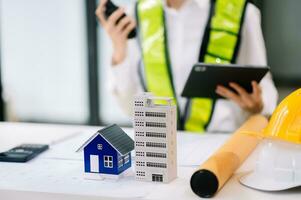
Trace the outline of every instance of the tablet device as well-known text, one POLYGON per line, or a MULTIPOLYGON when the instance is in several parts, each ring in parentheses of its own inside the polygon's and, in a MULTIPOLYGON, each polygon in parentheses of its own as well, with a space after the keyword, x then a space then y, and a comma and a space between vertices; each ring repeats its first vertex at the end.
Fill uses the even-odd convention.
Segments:
POLYGON ((254 81, 260 82, 262 78, 266 75, 270 68, 267 66, 253 66, 230 64, 225 65, 215 64, 209 64, 199 63, 194 65, 191 71, 182 93, 182 96, 191 98, 196 97, 213 98, 211 99, 223 98, 215 92, 217 85, 221 85, 225 86, 229 89, 229 83, 234 82, 238 84, 251 94, 252 88, 251 82, 254 81))

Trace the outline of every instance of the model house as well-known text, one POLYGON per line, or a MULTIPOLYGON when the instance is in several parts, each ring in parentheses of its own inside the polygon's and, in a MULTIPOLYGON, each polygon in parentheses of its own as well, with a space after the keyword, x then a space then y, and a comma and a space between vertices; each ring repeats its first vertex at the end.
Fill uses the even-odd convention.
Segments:
POLYGON ((135 176, 137 181, 138 180, 160 182, 169 182, 177 177, 177 141, 176 143, 177 113, 176 107, 172 102, 172 98, 161 98, 155 97, 150 93, 145 93, 142 95, 136 96, 134 100, 134 118, 133 123, 135 134, 135 149, 136 153, 135 158, 135 168, 136 172, 135 176))
POLYGON ((81 146, 78 151, 84 150, 84 163, 85 171, 89 176, 91 178, 104 178, 102 177, 111 178, 118 178, 121 173, 127 169, 131 167, 131 152, 134 148, 134 142, 121 128, 114 124, 103 129, 98 131, 81 146))

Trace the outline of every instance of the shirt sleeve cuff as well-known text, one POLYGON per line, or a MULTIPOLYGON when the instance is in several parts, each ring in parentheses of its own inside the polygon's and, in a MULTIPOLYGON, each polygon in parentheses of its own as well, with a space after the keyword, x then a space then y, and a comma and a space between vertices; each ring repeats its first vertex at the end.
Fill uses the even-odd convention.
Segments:
POLYGON ((264 116, 269 117, 272 115, 273 109, 274 108, 270 108, 272 107, 267 104, 270 103, 268 99, 267 101, 267 99, 263 97, 263 108, 260 114, 264 116))
POLYGON ((111 66, 111 70, 110 70, 113 77, 117 79, 117 80, 124 79, 124 76, 127 72, 128 74, 128 66, 130 65, 130 61, 127 57, 122 63, 114 65, 111 66))
POLYGON ((132 82, 133 80, 127 77, 131 77, 132 70, 131 69, 131 63, 129 58, 127 58, 121 63, 116 65, 112 65, 110 68, 109 73, 110 79, 109 88, 115 92, 119 93, 119 92, 123 91, 127 91, 128 89, 132 87, 133 83, 132 82))

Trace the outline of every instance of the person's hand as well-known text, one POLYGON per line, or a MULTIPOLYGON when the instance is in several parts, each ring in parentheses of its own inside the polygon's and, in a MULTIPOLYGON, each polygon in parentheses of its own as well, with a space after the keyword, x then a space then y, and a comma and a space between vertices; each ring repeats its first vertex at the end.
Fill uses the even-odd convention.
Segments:
POLYGON ((236 93, 229 89, 223 86, 217 86, 216 93, 223 97, 224 97, 233 101, 238 104, 241 108, 249 112, 254 114, 259 113, 262 111, 263 107, 262 93, 261 88, 257 82, 256 81, 252 81, 252 86, 253 90, 252 93, 248 93, 244 88, 235 83, 230 83, 229 86, 237 92, 238 93, 236 93))
POLYGON ((117 23, 117 22, 124 13, 124 8, 120 8, 110 15, 108 19, 106 19, 104 13, 106 8, 105 7, 107 0, 101 0, 99 5, 95 13, 99 20, 101 24, 110 37, 112 41, 113 47, 113 55, 112 59, 113 65, 119 64, 120 63, 124 60, 126 56, 127 40, 128 34, 134 29, 136 25, 135 21, 132 17, 128 16, 124 17, 117 23))

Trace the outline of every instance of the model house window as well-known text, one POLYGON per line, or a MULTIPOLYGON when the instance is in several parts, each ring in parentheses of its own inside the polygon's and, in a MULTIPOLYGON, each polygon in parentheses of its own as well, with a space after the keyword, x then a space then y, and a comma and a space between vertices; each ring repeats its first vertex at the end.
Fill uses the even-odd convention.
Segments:
POLYGON ((135 111, 135 116, 139 116, 137 117, 141 116, 144 116, 144 112, 139 111, 135 111))
POLYGON ((154 127, 165 128, 166 127, 166 123, 151 122, 146 122, 146 126, 149 127, 154 127))
POLYGON ((113 157, 111 156, 104 156, 104 167, 109 168, 113 168, 113 157))
POLYGON ((135 126, 144 126, 144 122, 138 121, 136 121, 135 124, 135 126))
POLYGON ((166 113, 156 112, 147 112, 145 113, 146 117, 166 117, 166 113))
POLYGON ((102 150, 103 148, 102 144, 97 144, 97 148, 98 150, 102 150))
POLYGON ((166 148, 166 143, 160 143, 150 142, 146 142, 146 147, 151 147, 162 148, 166 148))
POLYGON ((143 101, 135 101, 134 105, 135 103, 135 106, 143 106, 143 101))
POLYGON ((163 175, 156 174, 152 174, 152 181, 155 182, 163 182, 163 175))
POLYGON ((145 172, 143 171, 137 171, 136 174, 138 176, 145 176, 145 172))
POLYGON ((162 138, 166 138, 166 134, 164 133, 149 132, 146 132, 146 137, 155 137, 162 138))
POLYGON ((140 137, 144 136, 144 132, 136 131, 135 134, 138 138, 139 137, 142 136, 140 137))
POLYGON ((136 151, 136 156, 138 157, 142 157, 146 154, 144 152, 136 151))
POLYGON ((126 165, 129 161, 129 155, 126 155, 124 158, 124 162, 126 165))
POLYGON ((146 152, 146 157, 162 158, 166 158, 166 154, 164 153, 160 153, 150 152, 146 152))
POLYGON ((168 168, 167 167, 166 163, 160 163, 148 162, 146 163, 147 167, 164 168, 168 168))
POLYGON ((123 158, 120 156, 118 159, 118 166, 119 168, 123 166, 123 158))
POLYGON ((135 144, 137 147, 143 147, 145 143, 143 142, 136 141, 135 144))
POLYGON ((144 167, 145 166, 145 162, 140 161, 136 161, 136 166, 140 166, 144 167))

